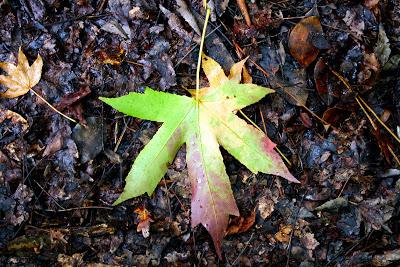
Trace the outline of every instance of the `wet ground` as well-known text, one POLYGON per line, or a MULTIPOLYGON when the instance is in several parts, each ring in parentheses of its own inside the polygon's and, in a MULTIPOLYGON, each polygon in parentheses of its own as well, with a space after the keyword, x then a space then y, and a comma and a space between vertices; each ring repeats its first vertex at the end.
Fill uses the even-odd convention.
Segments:
POLYGON ((44 62, 42 80, 33 88, 61 111, 79 122, 75 124, 54 112, 32 93, 14 99, 0 99, 0 265, 5 266, 147 266, 235 265, 246 266, 395 266, 400 262, 399 183, 400 170, 398 137, 400 130, 400 84, 398 80, 400 56, 400 4, 395 0, 335 1, 265 1, 255 4, 248 1, 249 25, 235 2, 215 0, 207 35, 205 52, 219 62, 225 70, 244 57, 249 56, 246 67, 254 83, 276 89, 277 93, 244 110, 245 114, 267 133, 291 162, 290 171, 302 184, 291 184, 278 177, 252 173, 223 150, 224 161, 242 217, 230 220, 229 234, 223 242, 223 260, 218 259, 210 237, 205 228, 190 228, 190 186, 188 182, 184 147, 180 151, 152 197, 141 196, 113 208, 112 204, 123 190, 124 179, 138 153, 151 138, 159 126, 155 123, 125 116, 99 101, 98 96, 114 97, 124 95, 131 91, 142 92, 147 85, 155 90, 184 95, 187 88, 194 88, 200 30, 205 16, 200 1, 154 1, 102 0, 98 1, 16 0, 0 2, 0 61, 15 62, 20 45, 31 63, 40 53, 44 62), (151 218, 149 237, 137 228, 143 220, 144 208, 151 218), (376 118, 390 128, 392 135, 376 118), (303 19, 315 15, 312 22, 303 19), (305 37, 305 43, 293 41, 305 37))

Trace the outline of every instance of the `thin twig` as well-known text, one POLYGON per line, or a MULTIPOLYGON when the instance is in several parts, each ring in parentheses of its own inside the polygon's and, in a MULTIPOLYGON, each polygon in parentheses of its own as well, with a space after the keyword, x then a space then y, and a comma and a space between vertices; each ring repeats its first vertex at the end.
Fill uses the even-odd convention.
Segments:
POLYGON ((254 233, 252 233, 249 239, 246 243, 244 247, 239 254, 232 264, 233 267, 235 265, 237 261, 247 248, 251 241, 254 235, 254 233))
POLYGON ((130 64, 136 65, 142 67, 144 67, 144 65, 139 63, 124 59, 123 62, 126 62, 130 64))
POLYGON ((122 139, 124 136, 127 129, 128 128, 126 123, 124 123, 125 125, 121 134, 116 143, 114 150, 114 152, 117 152, 119 146, 122 140, 122 139))
POLYGON ((39 188, 51 198, 54 202, 60 209, 65 210, 65 208, 59 204, 55 198, 50 194, 46 191, 44 189, 36 180, 32 179, 39 188))
POLYGON ((60 210, 54 210, 48 209, 45 211, 52 212, 65 212, 78 210, 87 209, 100 209, 113 210, 113 208, 112 207, 100 206, 89 206, 85 207, 78 207, 68 208, 60 210))
POLYGON ((172 218, 172 214, 171 203, 168 193, 169 193, 169 189, 168 189, 166 181, 165 176, 163 176, 163 180, 165 189, 165 194, 167 199, 168 207, 171 220, 172 218))
POLYGON ((245 19, 246 23, 246 24, 249 28, 251 25, 251 21, 245 0, 237 0, 237 3, 241 12, 245 19))
POLYGON ((400 167, 400 161, 399 159, 392 149, 388 144, 387 147, 389 151, 392 155, 396 162, 399 167, 400 167))
POLYGON ((77 123, 77 121, 64 114, 58 110, 45 99, 39 94, 31 88, 30 90, 40 99, 44 102, 52 109, 59 114, 65 118, 75 123, 77 123))
MULTIPOLYGON (((400 145, 400 138, 396 136, 392 130, 383 122, 375 112, 367 103, 361 96, 356 95, 356 100, 359 105, 362 109, 364 113, 368 116, 368 115, 364 108, 365 107, 387 131, 400 145)), ((354 93, 354 91, 349 83, 344 77, 334 70, 328 66, 331 71, 345 86, 348 90, 354 93)))
POLYGON ((376 119, 388 132, 400 145, 400 138, 395 134, 394 133, 379 117, 369 105, 360 97, 358 97, 360 100, 364 105, 372 114, 376 119))

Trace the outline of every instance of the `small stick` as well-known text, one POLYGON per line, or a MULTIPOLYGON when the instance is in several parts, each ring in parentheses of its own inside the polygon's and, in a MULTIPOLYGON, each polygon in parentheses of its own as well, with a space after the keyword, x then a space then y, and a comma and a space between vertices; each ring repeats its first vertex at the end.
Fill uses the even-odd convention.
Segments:
POLYGON ((60 210, 56 210, 48 209, 45 211, 52 212, 65 212, 78 210, 87 209, 100 209, 113 210, 113 208, 112 207, 100 206, 89 206, 85 207, 78 207, 68 208, 60 210))
POLYGON ((246 0, 237 0, 237 5, 238 3, 239 8, 245 19, 247 26, 250 27, 251 25, 251 21, 247 8, 245 1, 246 0))
POLYGON ((30 90, 40 99, 44 102, 52 109, 59 114, 65 118, 75 123, 77 123, 77 121, 64 114, 58 110, 45 99, 39 94, 31 88, 30 90))

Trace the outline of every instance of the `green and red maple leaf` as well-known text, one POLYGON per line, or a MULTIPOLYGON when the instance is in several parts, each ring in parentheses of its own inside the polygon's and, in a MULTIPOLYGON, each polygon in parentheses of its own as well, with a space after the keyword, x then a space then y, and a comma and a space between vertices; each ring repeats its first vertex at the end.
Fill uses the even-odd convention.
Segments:
POLYGON ((231 69, 228 78, 217 62, 207 56, 203 56, 203 69, 210 83, 209 87, 200 89, 198 100, 194 97, 181 96, 157 91, 147 88, 144 93, 133 93, 117 98, 99 98, 119 111, 131 116, 163 123, 151 140, 138 155, 126 179, 126 185, 124 191, 115 203, 116 204, 145 193, 152 194, 160 180, 166 172, 169 164, 173 162, 177 152, 182 145, 186 143, 186 150, 187 166, 192 189, 191 210, 191 223, 193 227, 201 223, 209 232, 213 240, 217 253, 221 258, 221 243, 227 227, 229 215, 240 216, 232 191, 229 178, 226 172, 219 146, 223 147, 232 155, 254 173, 260 172, 280 176, 292 182, 299 182, 289 172, 279 155, 274 150, 275 145, 264 133, 250 125, 235 115, 236 111, 257 102, 273 90, 253 84, 240 84, 244 61, 237 62, 231 69))

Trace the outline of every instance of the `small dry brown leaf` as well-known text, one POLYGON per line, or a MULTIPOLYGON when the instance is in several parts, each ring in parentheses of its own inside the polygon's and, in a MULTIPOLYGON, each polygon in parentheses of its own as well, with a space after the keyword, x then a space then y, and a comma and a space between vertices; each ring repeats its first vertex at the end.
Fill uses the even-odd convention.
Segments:
POLYGON ((0 75, 0 84, 4 85, 7 89, 7 91, 0 93, 0 97, 9 98, 14 98, 25 94, 39 82, 41 76, 43 61, 39 54, 37 58, 34 63, 30 67, 28 61, 21 48, 20 47, 18 55, 18 65, 6 62, 0 62, 0 67, 9 75, 0 75))
POLYGON ((319 20, 317 16, 311 16, 301 20, 294 28, 290 34, 289 40, 289 44, 290 52, 295 59, 303 66, 306 67, 315 60, 319 52, 319 48, 315 47, 312 41, 314 37, 322 33, 322 27, 319 20))

